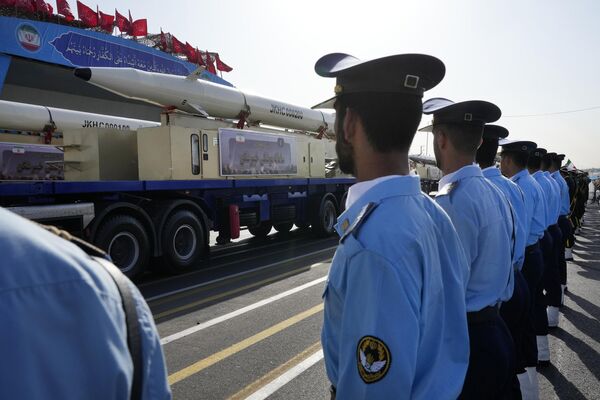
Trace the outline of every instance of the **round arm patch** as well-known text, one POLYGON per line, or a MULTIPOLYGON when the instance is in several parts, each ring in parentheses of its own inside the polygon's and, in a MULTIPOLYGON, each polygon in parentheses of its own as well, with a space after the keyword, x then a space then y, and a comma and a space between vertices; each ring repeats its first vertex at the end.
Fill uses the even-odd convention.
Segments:
POLYGON ((357 348, 357 365, 359 374, 362 380, 368 384, 376 382, 382 379, 388 372, 391 362, 391 354, 387 345, 381 340, 372 336, 364 336, 359 340, 357 348))

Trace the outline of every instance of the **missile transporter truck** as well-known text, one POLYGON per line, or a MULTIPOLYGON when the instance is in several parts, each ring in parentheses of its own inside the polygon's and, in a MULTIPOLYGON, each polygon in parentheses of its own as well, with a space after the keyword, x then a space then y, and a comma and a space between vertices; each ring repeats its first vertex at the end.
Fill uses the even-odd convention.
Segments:
POLYGON ((333 130, 334 115, 240 92, 236 89, 198 80, 192 73, 188 78, 126 69, 90 68, 76 71, 76 76, 121 95, 158 104, 169 110, 161 113, 161 124, 144 121, 130 121, 125 129, 113 117, 59 110, 55 121, 50 113, 19 112, 19 103, 0 104, 0 129, 40 132, 50 124, 54 133, 49 145, 47 132, 41 136, 0 135, 0 168, 21 171, 0 181, 0 205, 29 219, 58 226, 104 249, 127 275, 134 277, 144 272, 151 264, 175 273, 202 267, 209 253, 209 233, 216 230, 220 244, 239 237, 241 228, 247 228, 252 235, 263 238, 273 229, 285 233, 295 226, 324 236, 333 234, 337 217, 344 207, 346 193, 355 178, 341 175, 337 168, 333 130), (72 120, 83 117, 117 122, 77 124, 72 120), (2 108, 11 106, 11 112, 3 112, 2 108))

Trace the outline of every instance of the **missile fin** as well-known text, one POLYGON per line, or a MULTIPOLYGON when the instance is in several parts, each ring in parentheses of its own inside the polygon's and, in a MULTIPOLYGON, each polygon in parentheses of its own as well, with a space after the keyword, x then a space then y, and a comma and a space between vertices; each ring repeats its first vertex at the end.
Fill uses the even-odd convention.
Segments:
POLYGON ((192 109, 194 113, 200 114, 201 115, 205 117, 209 117, 209 114, 199 105, 192 103, 188 102, 187 101, 186 106, 192 109))
POLYGON ((198 79, 206 69, 206 67, 204 66, 200 66, 186 77, 185 79, 188 80, 194 81, 198 79))

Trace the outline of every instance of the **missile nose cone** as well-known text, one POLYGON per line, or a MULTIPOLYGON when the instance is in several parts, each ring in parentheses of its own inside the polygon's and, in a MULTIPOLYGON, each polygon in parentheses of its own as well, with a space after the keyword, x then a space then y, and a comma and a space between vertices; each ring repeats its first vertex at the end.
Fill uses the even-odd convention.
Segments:
POLYGON ((90 68, 75 68, 74 73, 75 76, 82 79, 86 81, 90 81, 92 74, 92 72, 90 68))

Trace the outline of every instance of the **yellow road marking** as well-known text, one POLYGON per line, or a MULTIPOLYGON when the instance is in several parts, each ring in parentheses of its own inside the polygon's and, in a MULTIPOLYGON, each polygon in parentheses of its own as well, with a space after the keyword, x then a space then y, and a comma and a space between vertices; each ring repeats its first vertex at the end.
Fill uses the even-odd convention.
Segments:
MULTIPOLYGON (((154 315, 154 319, 157 320, 188 309, 234 294, 268 283, 290 276, 308 269, 307 266, 299 269, 294 270, 257 282, 250 284, 225 292, 215 295, 171 309, 154 315)), ((234 282, 232 281, 228 281, 227 283, 234 282)))
POLYGON ((257 380, 247 386, 232 396, 227 399, 229 400, 239 400, 244 399, 262 387, 309 357, 321 348, 321 344, 320 341, 315 343, 297 355, 266 374, 257 380))
POLYGON ((250 337, 197 362, 172 374, 168 378, 169 385, 172 385, 217 363, 285 329, 323 310, 323 303, 320 304, 266 329, 250 337))

